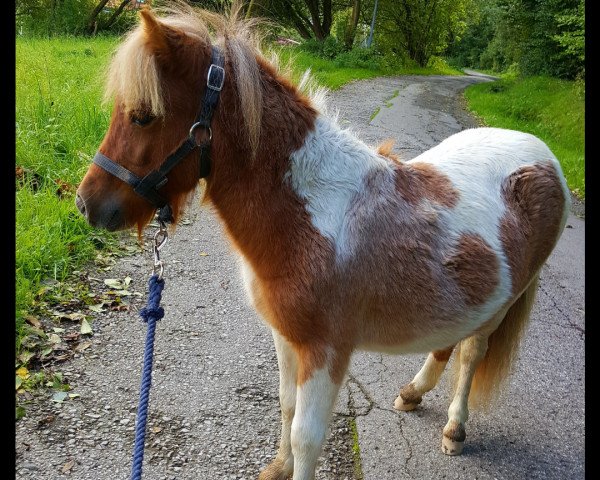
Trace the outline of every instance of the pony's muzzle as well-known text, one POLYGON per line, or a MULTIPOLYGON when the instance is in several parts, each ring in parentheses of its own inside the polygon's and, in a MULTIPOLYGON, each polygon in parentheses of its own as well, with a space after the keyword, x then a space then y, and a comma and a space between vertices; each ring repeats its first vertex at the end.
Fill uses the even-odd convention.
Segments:
POLYGON ((78 192, 76 195, 75 202, 77 208, 83 216, 84 215, 87 219, 87 215, 85 202, 78 192))
POLYGON ((76 206, 80 212, 85 218, 90 225, 96 228, 102 228, 111 231, 122 229, 127 227, 118 203, 114 200, 99 202, 86 202, 81 194, 77 191, 75 200, 76 206))

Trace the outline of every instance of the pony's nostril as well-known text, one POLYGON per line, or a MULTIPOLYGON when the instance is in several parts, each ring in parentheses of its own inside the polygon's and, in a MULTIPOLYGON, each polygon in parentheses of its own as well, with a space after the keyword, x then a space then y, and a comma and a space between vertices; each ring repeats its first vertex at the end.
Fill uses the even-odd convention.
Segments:
POLYGON ((86 215, 86 210, 85 203, 82 197, 78 194, 76 194, 75 202, 78 209, 83 215, 86 215))

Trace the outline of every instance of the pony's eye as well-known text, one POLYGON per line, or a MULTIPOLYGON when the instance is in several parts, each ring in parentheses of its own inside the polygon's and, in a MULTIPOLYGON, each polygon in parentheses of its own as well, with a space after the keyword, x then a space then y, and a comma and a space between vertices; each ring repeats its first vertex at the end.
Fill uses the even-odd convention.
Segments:
POLYGON ((131 115, 131 119, 132 123, 134 123, 140 126, 144 126, 148 124, 153 121, 155 117, 151 114, 147 113, 143 114, 133 114, 131 115))

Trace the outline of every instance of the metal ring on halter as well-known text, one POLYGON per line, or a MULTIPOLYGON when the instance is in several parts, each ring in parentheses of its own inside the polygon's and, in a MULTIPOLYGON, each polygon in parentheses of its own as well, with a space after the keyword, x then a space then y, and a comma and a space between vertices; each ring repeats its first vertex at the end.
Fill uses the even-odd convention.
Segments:
POLYGON ((210 126, 206 126, 204 125, 200 122, 195 122, 191 127, 189 131, 189 138, 195 140, 194 134, 194 130, 199 127, 201 126, 208 130, 209 137, 207 142, 211 142, 212 138, 212 130, 210 126))

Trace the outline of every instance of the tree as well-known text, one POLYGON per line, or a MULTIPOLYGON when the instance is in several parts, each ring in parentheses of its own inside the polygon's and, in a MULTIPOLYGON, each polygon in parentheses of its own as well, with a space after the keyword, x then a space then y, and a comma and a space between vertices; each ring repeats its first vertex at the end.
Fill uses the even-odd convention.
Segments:
POLYGON ((332 0, 261 0, 259 3, 255 0, 250 5, 253 16, 255 11, 257 15, 262 15, 272 19, 283 25, 294 28, 303 39, 315 38, 321 42, 330 35, 333 16, 333 11, 332 0))
POLYGON ((361 0, 354 0, 352 3, 352 9, 351 14, 348 18, 344 34, 344 44, 347 50, 351 49, 354 42, 356 31, 360 16, 361 0))
POLYGON ((95 7, 92 11, 89 17, 87 24, 87 32, 91 34, 95 32, 98 26, 97 23, 97 19, 98 15, 102 12, 103 8, 105 7, 109 0, 101 0, 95 7))
POLYGON ((558 54, 568 62, 572 64, 572 74, 583 77, 585 73, 585 0, 580 0, 578 6, 573 8, 568 8, 559 13, 555 16, 560 32, 552 37, 561 47, 562 51, 558 54))
POLYGON ((472 0, 380 0, 380 21, 379 32, 376 36, 380 45, 398 55, 406 56, 421 66, 426 66, 430 57, 443 52, 451 39, 459 37, 464 31, 466 27, 466 20, 472 0))
POLYGON ((449 52, 464 65, 479 68, 489 68, 499 71, 505 70, 511 66, 517 66, 520 73, 524 75, 548 75, 566 78, 574 78, 584 75, 585 50, 584 46, 585 30, 585 0, 476 0, 475 5, 479 15, 471 22, 463 39, 455 41, 449 52))

